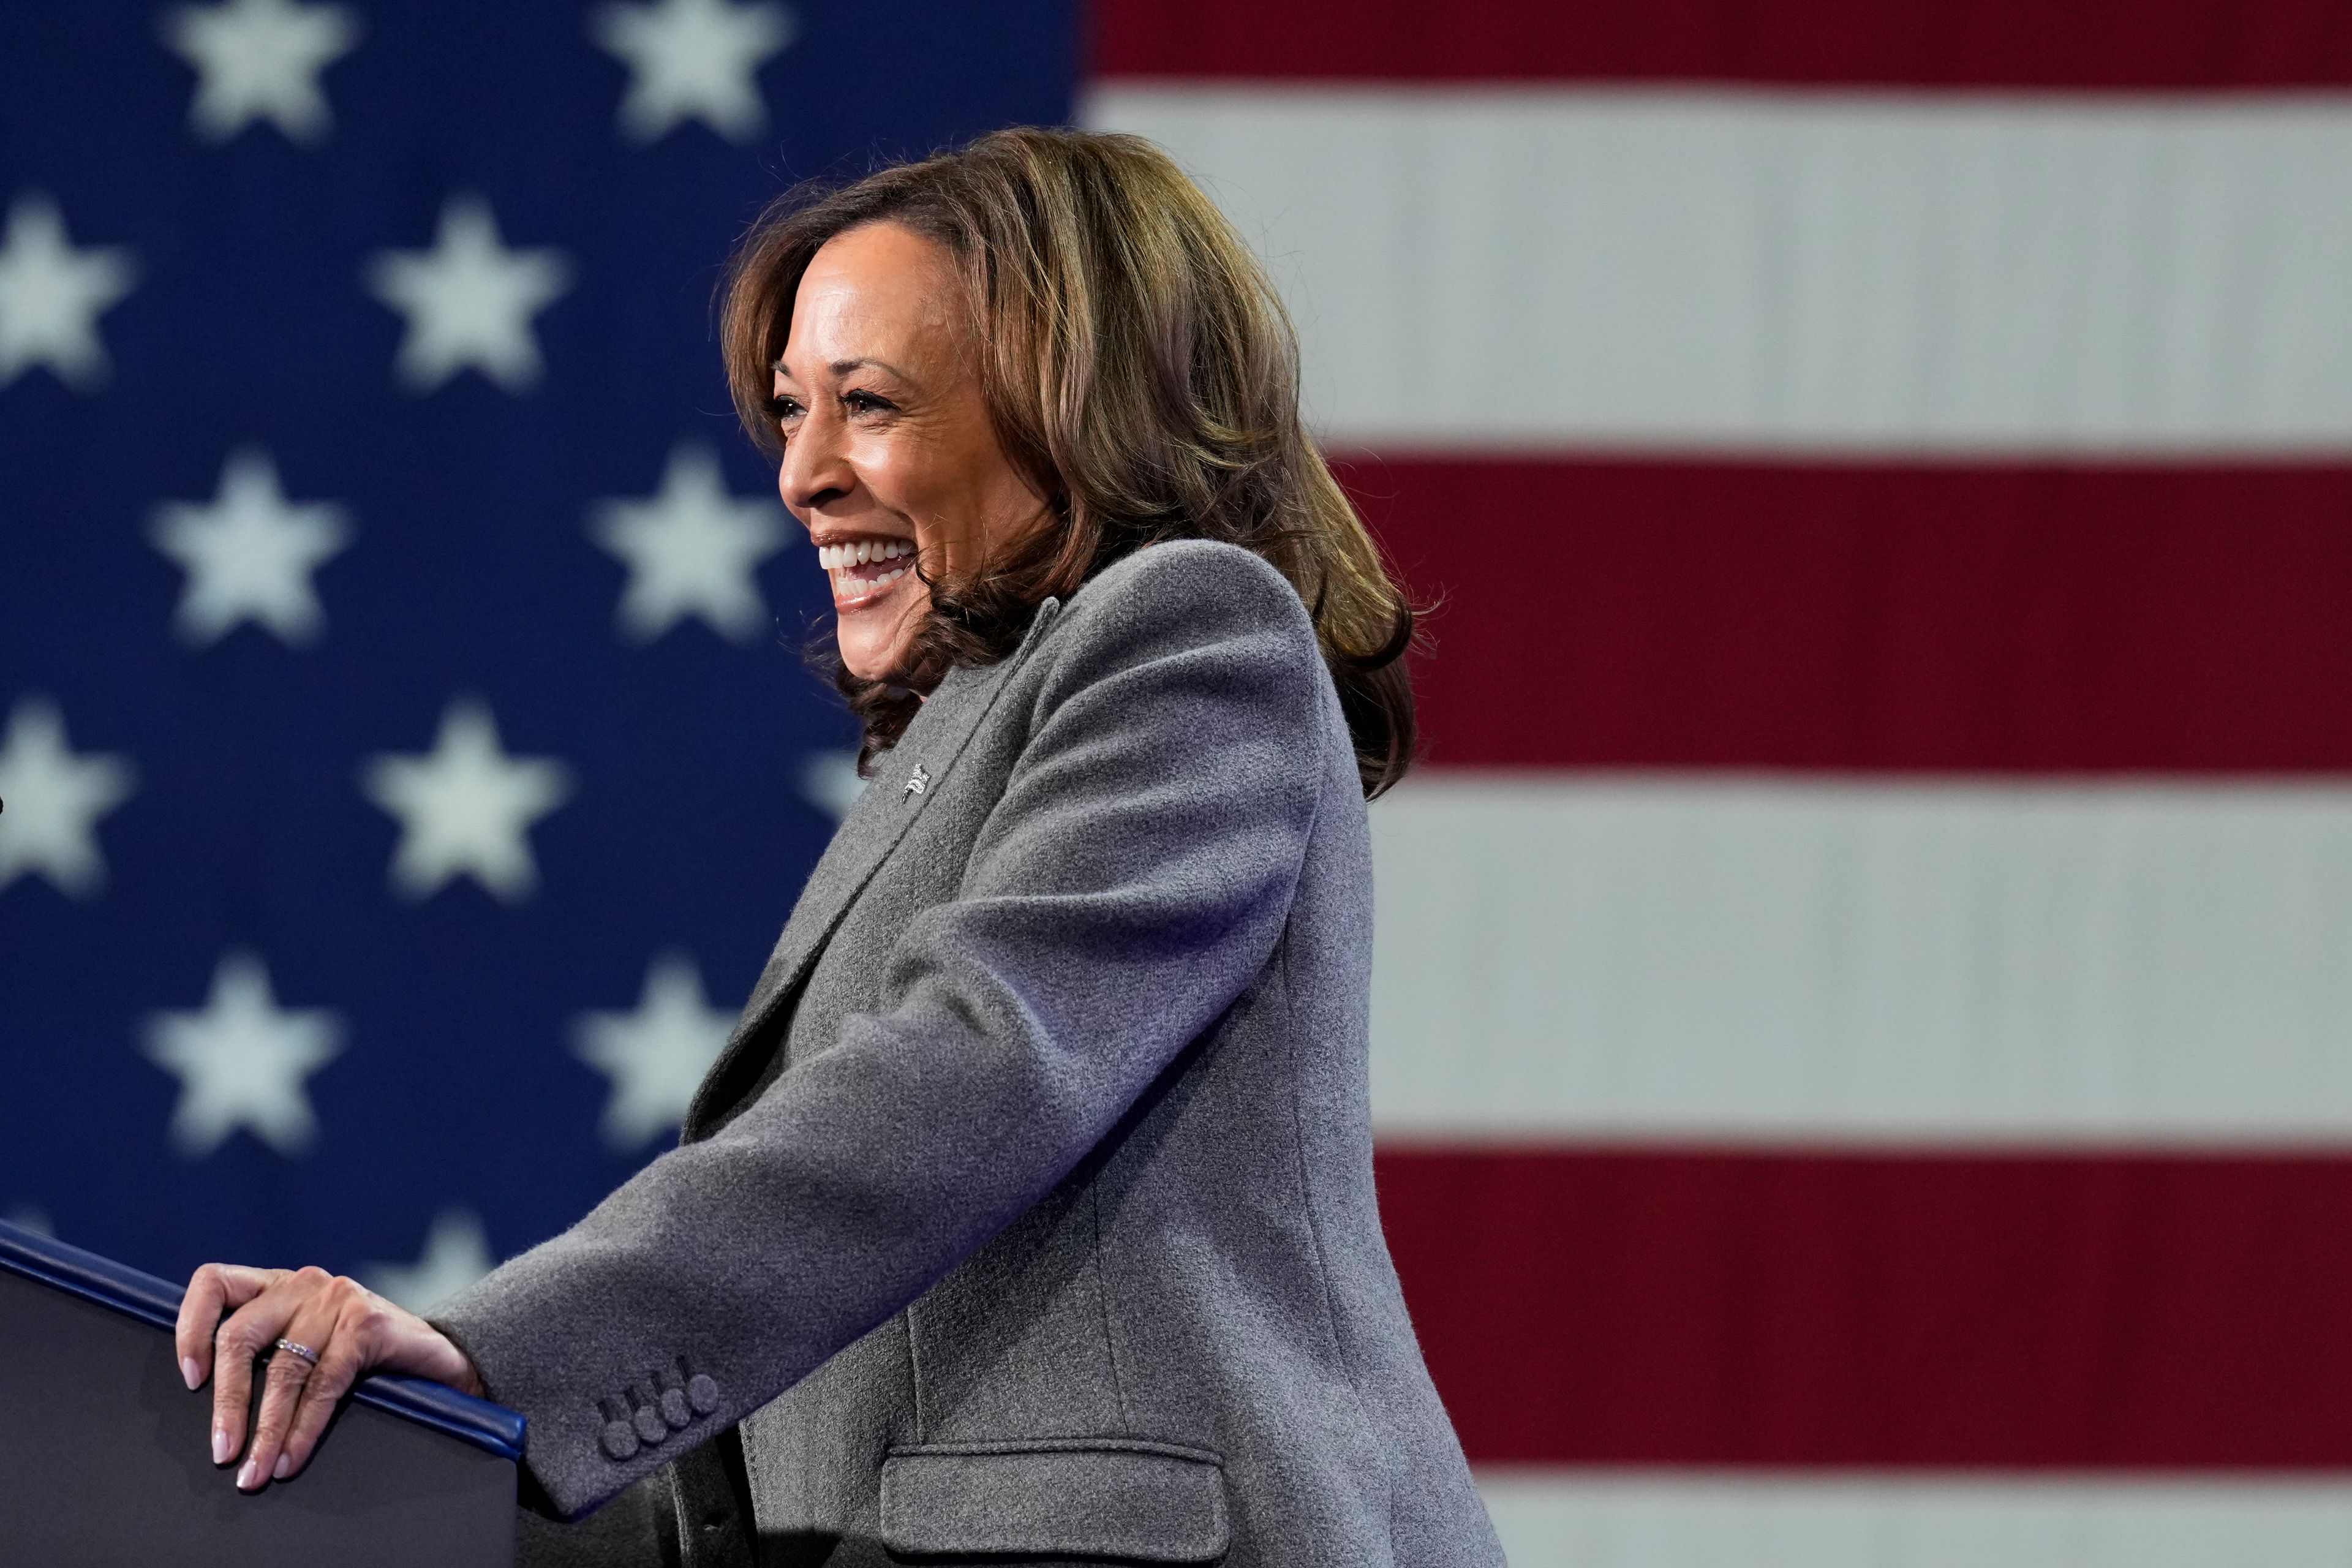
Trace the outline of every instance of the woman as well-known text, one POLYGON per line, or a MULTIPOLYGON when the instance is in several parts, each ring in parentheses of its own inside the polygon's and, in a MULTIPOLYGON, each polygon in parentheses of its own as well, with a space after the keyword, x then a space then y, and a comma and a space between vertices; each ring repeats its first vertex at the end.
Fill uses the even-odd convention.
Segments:
POLYGON ((191 1387, 217 1369, 215 1462, 236 1458, 254 1354, 275 1344, 239 1485, 299 1470, 340 1395, 370 1367, 420 1373, 503 1402, 529 1416, 528 1482, 543 1511, 576 1517, 667 1465, 688 1561, 740 1561, 747 1510, 771 1560, 1488 1564, 1501 1557, 1412 1334, 1374 1207, 1366 1077, 1371 889, 1365 802, 1404 771, 1413 721, 1402 664, 1413 616, 1299 422, 1294 338, 1259 269, 1213 205, 1156 149, 1131 138, 1023 129, 777 209, 738 254, 723 327, 730 374, 745 425, 780 458, 780 493, 815 542, 838 610, 837 682, 863 721, 869 786, 816 868, 680 1140, 568 1233, 512 1260, 423 1321, 323 1271, 198 1270, 179 1328, 191 1387))

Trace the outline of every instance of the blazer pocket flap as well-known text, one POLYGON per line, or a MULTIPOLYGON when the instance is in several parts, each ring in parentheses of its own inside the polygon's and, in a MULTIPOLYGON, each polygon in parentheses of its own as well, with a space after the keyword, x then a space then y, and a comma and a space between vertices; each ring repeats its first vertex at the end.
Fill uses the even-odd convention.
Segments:
POLYGON ((894 1450, 885 1458, 881 1478, 881 1536, 887 1548, 908 1554, 1009 1554, 1052 1557, 1093 1557, 1144 1563, 1194 1563, 1213 1562, 1227 1551, 1229 1529, 1221 1461, 1213 1454, 1167 1445, 1097 1443, 1046 1446, 942 1446, 894 1450))

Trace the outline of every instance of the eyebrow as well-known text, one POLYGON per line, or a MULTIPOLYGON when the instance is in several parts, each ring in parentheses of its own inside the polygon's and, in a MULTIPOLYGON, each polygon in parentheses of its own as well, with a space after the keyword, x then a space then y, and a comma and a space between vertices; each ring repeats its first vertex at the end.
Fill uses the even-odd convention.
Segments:
MULTIPOLYGON (((831 362, 826 368, 835 376, 845 375, 856 369, 866 367, 877 368, 911 384, 915 379, 887 362, 870 357, 857 357, 831 362)), ((771 365, 774 373, 788 376, 792 375, 781 357, 771 365)))

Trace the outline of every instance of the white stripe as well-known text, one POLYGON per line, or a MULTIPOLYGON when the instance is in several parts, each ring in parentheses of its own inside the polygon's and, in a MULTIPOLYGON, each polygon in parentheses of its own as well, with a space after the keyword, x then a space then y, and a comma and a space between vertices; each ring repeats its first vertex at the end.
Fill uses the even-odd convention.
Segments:
POLYGON ((1091 93, 1087 122, 1154 138, 1203 181, 1271 262, 1301 324, 1309 410, 1333 440, 1403 448, 1628 447, 2147 453, 2347 451, 2352 436, 2352 97, 2101 99, 1601 89, 1134 88, 1113 83, 1091 93))
POLYGON ((1384 1137, 1673 1137, 1887 1141, 2352 1142, 2352 788, 1835 784, 1430 773, 1410 781, 1371 810, 1379 885, 1371 1074, 1375 1123, 1384 1137))
POLYGON ((2118 1482, 1801 1478, 1791 1475, 1771 1479, 1490 1472, 1481 1475, 1481 1489, 1513 1568, 2341 1568, 2352 1555, 2352 1488, 2343 1484, 2168 1479, 2118 1482))

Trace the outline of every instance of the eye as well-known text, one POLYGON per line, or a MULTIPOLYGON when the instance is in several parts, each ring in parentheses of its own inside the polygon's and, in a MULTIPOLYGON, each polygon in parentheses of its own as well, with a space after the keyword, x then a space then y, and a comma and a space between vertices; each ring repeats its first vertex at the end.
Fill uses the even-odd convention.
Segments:
POLYGON ((772 416, 780 426, 788 426, 796 421, 805 411, 797 399, 780 394, 772 396, 769 400, 769 407, 772 416))
POLYGON ((844 395, 842 401, 853 414, 862 414, 892 411, 895 405, 886 399, 866 391, 853 391, 844 395))

